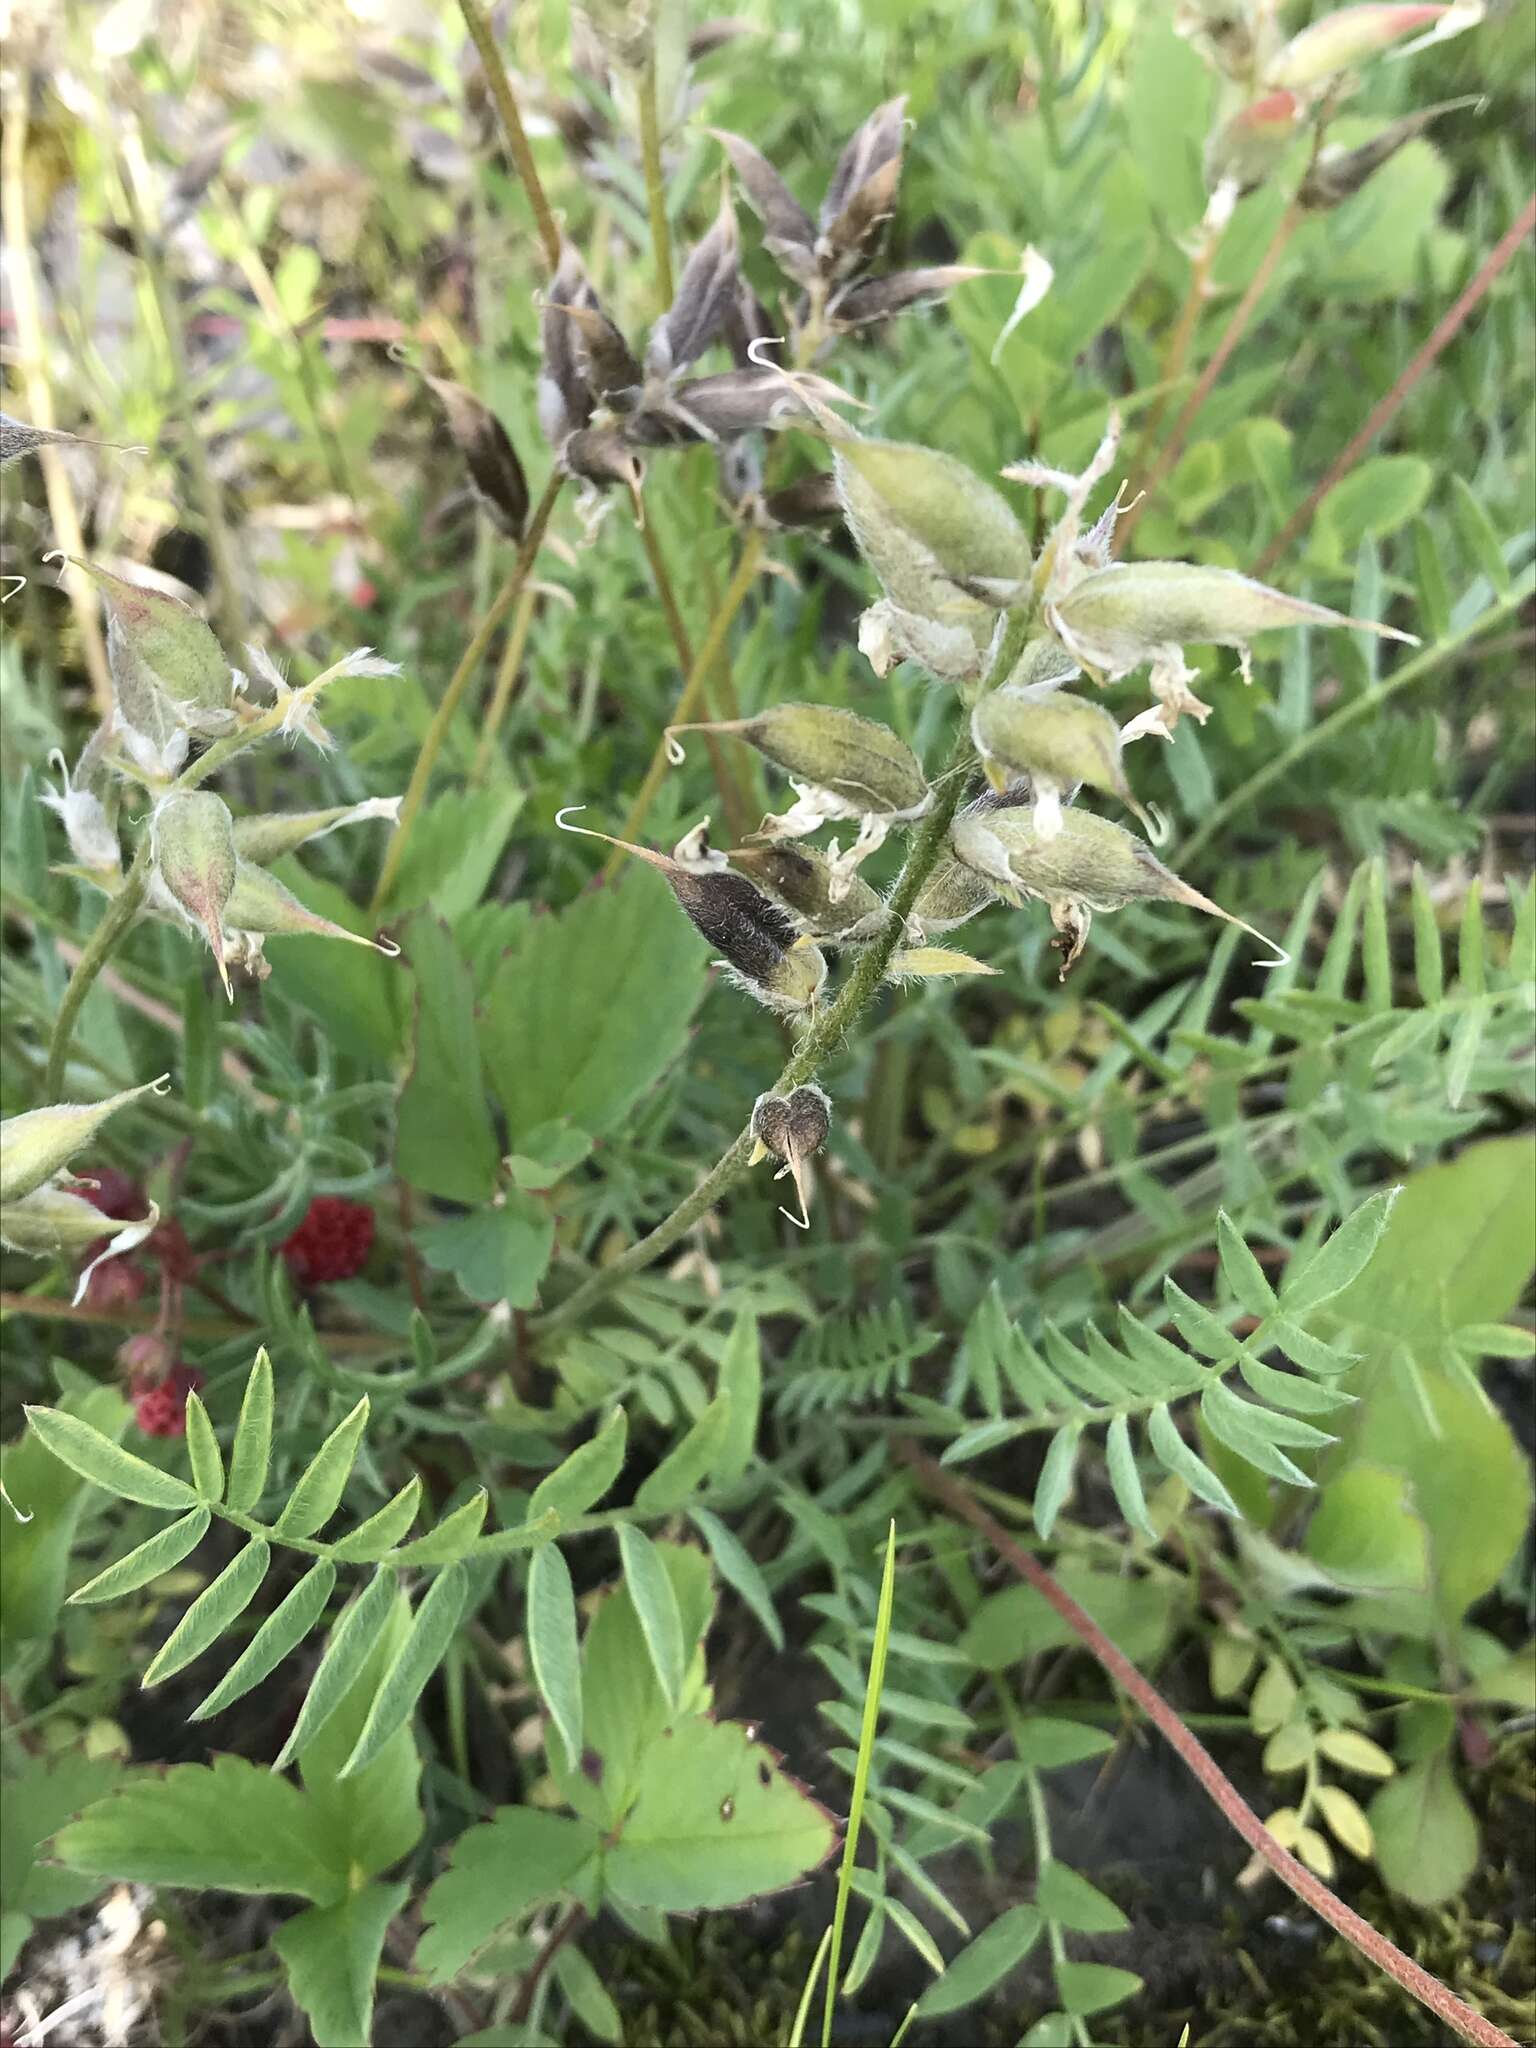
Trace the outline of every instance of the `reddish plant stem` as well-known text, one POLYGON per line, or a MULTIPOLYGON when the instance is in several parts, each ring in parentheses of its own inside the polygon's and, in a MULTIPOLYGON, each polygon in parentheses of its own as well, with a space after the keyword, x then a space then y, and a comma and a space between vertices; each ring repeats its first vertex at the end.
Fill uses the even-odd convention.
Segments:
POLYGON ((576 1903, 570 1907, 563 1918, 550 1932, 537 1958, 523 1978, 508 2017, 511 2024, 516 2025, 526 2021, 532 2009, 540 1983, 561 1949, 585 1924, 587 1917, 585 1908, 576 1903))
POLYGON ((901 1441, 895 1451, 912 1468, 922 1488, 983 1534, 1018 1576, 1038 1591, 1163 1735, 1231 1826, 1271 1869, 1306 1904, 1362 1954, 1467 2041, 1481 2048, 1518 2048, 1518 2044, 1390 1942, 1285 1849, 1260 1820, 1183 1719, 1049 1573, 975 1500, 967 1487, 909 1441, 901 1441))
POLYGON ((1176 420, 1168 441, 1141 488, 1141 494, 1122 515, 1116 531, 1117 552, 1123 551, 1141 516, 1140 508, 1149 502, 1178 461, 1190 429, 1231 356, 1242 339, 1284 253, 1305 213, 1295 200, 1286 209, 1245 292, 1233 312, 1213 354, 1203 368, 1176 420))
POLYGON ((1387 426, 1484 297, 1536 225, 1536 200, 1533 196, 1518 219, 1497 244, 1468 285, 1326 473, 1259 558, 1253 573, 1261 577, 1283 554, 1308 523, 1321 500, 1350 471, 1364 451, 1387 426))

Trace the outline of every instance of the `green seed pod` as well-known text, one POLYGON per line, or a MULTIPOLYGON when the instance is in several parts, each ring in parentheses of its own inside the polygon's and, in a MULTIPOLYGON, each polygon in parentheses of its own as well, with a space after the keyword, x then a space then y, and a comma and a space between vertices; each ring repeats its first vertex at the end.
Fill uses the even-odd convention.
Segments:
POLYGON ((366 938, 310 911, 274 876, 253 862, 237 859, 234 882, 222 910, 225 930, 254 933, 262 937, 281 935, 337 938, 372 947, 391 957, 398 956, 398 947, 366 938))
POLYGON ((1351 149, 1332 144, 1321 151, 1306 173, 1298 193, 1299 204, 1310 210, 1328 210, 1353 196, 1398 151, 1446 113, 1480 103, 1475 95, 1436 104, 1390 123, 1369 141, 1351 149))
POLYGON ((83 1298, 92 1274, 106 1259, 123 1254, 145 1240, 159 1224, 159 1208, 151 1201, 145 1218, 132 1220, 112 1219, 82 1197, 58 1186, 42 1185, 17 1201, 0 1205, 0 1242, 12 1249, 37 1256, 73 1256, 105 1237, 109 1240, 105 1248, 80 1274, 72 1302, 77 1305, 83 1298))
POLYGON ((162 802, 152 817, 153 852, 152 897, 181 915, 204 935, 210 945, 228 998, 234 1000, 225 959, 224 912, 235 883, 237 863, 231 814, 221 798, 211 792, 195 791, 173 795, 162 802))
POLYGON ((930 938, 956 928, 999 899, 997 890, 989 880, 956 856, 941 856, 920 890, 911 915, 924 938, 930 938))
POLYGON ((1046 902, 1059 929, 1072 934, 1072 945, 1062 970, 1063 977, 1082 950, 1093 911, 1111 912, 1134 900, 1181 903, 1240 927, 1273 949, 1268 965, 1282 965, 1287 957, 1255 928, 1220 907, 1165 868, 1145 843, 1110 821, 1076 808, 1064 811, 1059 832, 1043 837, 1027 810, 1008 808, 962 813, 951 830, 951 843, 957 857, 1014 901, 1030 898, 1046 902))
POLYGON ((790 1016, 812 1007, 826 979, 827 962, 817 948, 801 940, 788 916, 745 876, 725 869, 722 857, 702 851, 702 834, 690 834, 679 846, 685 857, 669 856, 593 830, 567 824, 570 808, 556 814, 559 828, 598 839, 634 855, 661 873, 692 923, 721 956, 719 962, 733 982, 765 1006, 790 1016))
MULTIPOLYGON (((1006 687, 982 697, 972 715, 972 738, 995 790, 1004 791, 1014 777, 1029 775, 1038 801, 1059 806, 1062 795, 1078 784, 1116 795, 1151 829, 1147 816, 1129 789, 1121 762, 1121 737, 1115 718, 1102 706, 1059 690, 1018 690, 1006 687)), ((1036 827, 1045 825, 1045 818, 1037 813, 1036 827)))
POLYGON ((354 805, 294 813, 253 814, 233 820, 234 847, 240 859, 265 865, 344 826, 378 817, 396 824, 402 798, 372 798, 354 805))
MULTIPOLYGON (((881 559, 904 565, 914 562, 984 603, 1001 609, 1021 597, 1032 567, 1028 537, 1001 494, 957 459, 920 445, 849 437, 834 443, 835 471, 847 521, 861 551, 886 583, 881 559)), ((903 609, 928 610, 888 584, 888 593, 903 609)))
POLYGON ((1081 674, 1079 663, 1055 640, 1043 635, 1029 639, 1001 687, 1011 689, 1024 689, 1042 685, 1063 683, 1081 674))
POLYGON ((765 844, 734 849, 726 856, 735 869, 749 878, 798 920, 802 929, 815 939, 846 941, 871 935, 884 919, 884 905, 878 893, 858 875, 843 876, 819 849, 771 840, 765 844), (845 883, 841 896, 833 893, 845 883))
POLYGON ((168 594, 127 581, 83 560, 78 564, 104 589, 112 620, 123 641, 148 671, 153 682, 198 731, 226 731, 233 722, 234 674, 209 626, 190 607, 168 594))
POLYGON ((18 1201, 58 1173, 75 1153, 83 1149, 117 1110, 146 1093, 162 1094, 169 1085, 169 1076, 160 1076, 157 1080, 113 1095, 95 1104, 60 1104, 38 1108, 0 1122, 0 1199, 7 1203, 18 1201))
POLYGON ((791 1174, 802 1206, 798 1218, 787 1210, 780 1211, 798 1227, 809 1228, 809 1207, 807 1162, 824 1145, 830 1129, 831 1099, 816 1084, 802 1084, 785 1097, 767 1092, 756 1099, 750 1123, 754 1146, 749 1163, 754 1164, 767 1155, 783 1162, 775 1180, 791 1174))
MULTIPOLYGON (((825 815, 913 818, 926 808, 931 793, 917 755, 885 725, 850 711, 816 704, 792 703, 769 707, 752 718, 707 725, 669 727, 666 737, 670 746, 678 733, 692 730, 729 733, 742 737, 791 778, 838 798, 842 807, 825 815)), ((673 760, 681 758, 681 748, 674 749, 673 760)))

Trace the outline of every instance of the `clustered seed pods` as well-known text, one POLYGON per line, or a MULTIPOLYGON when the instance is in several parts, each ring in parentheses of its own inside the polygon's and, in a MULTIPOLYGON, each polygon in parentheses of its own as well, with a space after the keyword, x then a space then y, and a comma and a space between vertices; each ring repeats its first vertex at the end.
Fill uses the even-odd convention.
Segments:
POLYGON ((809 1228, 808 1162, 824 1144, 830 1130, 831 1102, 825 1091, 813 1084, 802 1084, 785 1096, 769 1093, 758 1096, 749 1125, 754 1142, 750 1164, 770 1155, 783 1163, 775 1179, 791 1175, 800 1201, 800 1216, 784 1208, 780 1212, 799 1227, 809 1228))
POLYGON ((92 1104, 60 1104, 43 1107, 0 1122, 0 1241, 12 1249, 38 1256, 74 1256, 107 1240, 79 1276, 73 1301, 81 1302, 93 1275, 103 1262, 133 1249, 156 1228, 160 1212, 151 1202, 144 1217, 112 1218, 84 1195, 93 1183, 77 1181, 67 1170, 67 1161, 88 1144, 109 1117, 146 1093, 163 1093, 170 1079, 166 1076, 92 1104))

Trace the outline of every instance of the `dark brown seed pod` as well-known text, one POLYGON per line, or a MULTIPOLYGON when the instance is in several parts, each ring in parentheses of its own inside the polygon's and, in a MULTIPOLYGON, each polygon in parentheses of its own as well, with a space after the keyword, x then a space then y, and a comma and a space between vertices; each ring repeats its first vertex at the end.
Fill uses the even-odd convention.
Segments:
POLYGON ((906 98, 904 94, 877 107, 849 140, 835 169, 819 214, 816 253, 824 276, 843 277, 865 266, 873 258, 885 223, 893 209, 901 172, 906 98))
POLYGON ((797 1087, 787 1097, 766 1092, 755 1103, 750 1125, 754 1143, 751 1164, 768 1155, 783 1162, 776 1179, 792 1175, 802 1210, 798 1217, 786 1209, 780 1212, 799 1227, 809 1228, 809 1212, 807 1163, 824 1144, 830 1130, 831 1100, 817 1085, 809 1083, 797 1087))
POLYGON ((723 186, 717 219, 689 257, 679 278, 672 306, 653 328, 646 354, 646 369, 649 374, 666 379, 695 361, 723 331, 739 281, 739 235, 728 186, 723 186))
POLYGON ((745 877, 724 867, 723 858, 704 851, 698 835, 691 835, 680 844, 683 859, 566 822, 575 806, 558 812, 555 821, 561 829, 602 840, 639 858, 663 875, 685 913, 709 944, 718 950, 721 964, 736 984, 766 1007, 791 1016, 811 1009, 825 981, 828 965, 819 951, 801 940, 788 916, 745 877), (684 851, 699 846, 696 855, 684 851))
POLYGON ((709 131, 725 150, 749 202, 763 223, 765 248, 784 273, 801 286, 811 283, 816 273, 816 230, 809 216, 790 192, 778 172, 754 145, 741 136, 715 128, 709 131))
POLYGON ((809 471, 793 483, 768 494, 763 501, 763 513, 776 525, 789 528, 807 528, 834 524, 841 516, 842 509, 835 476, 832 471, 809 471))
POLYGON ((578 255, 568 244, 564 246, 540 314, 541 366, 537 397, 538 422, 549 444, 559 451, 570 435, 589 423, 595 404, 578 351, 578 328, 570 315, 573 308, 600 310, 578 255))
POLYGON ((0 412, 0 471, 45 445, 81 446, 112 449, 123 453, 146 453, 144 448, 87 439, 61 430, 38 427, 0 412))
POLYGON ((870 936, 884 922, 884 904, 877 891, 857 875, 840 875, 828 858, 813 847, 772 839, 764 844, 733 849, 726 855, 733 867, 754 882, 798 920, 801 929, 815 940, 845 940, 870 936))
POLYGON ((645 374, 615 324, 596 305, 572 304, 566 305, 551 303, 552 312, 563 315, 573 324, 577 364, 591 393, 617 411, 631 411, 637 403, 645 374))
POLYGON ((1479 104, 1476 95, 1439 103, 1393 122, 1368 141, 1352 149, 1334 145, 1322 150, 1306 174, 1298 194, 1299 204, 1311 210, 1333 208, 1359 191, 1394 154, 1448 112, 1479 104))
POLYGON ((829 316, 835 328, 846 331, 891 317, 917 306, 934 304, 956 285, 990 274, 985 268, 965 265, 945 265, 892 273, 878 278, 861 280, 836 296, 829 307, 829 316))
POLYGON ((425 374, 423 379, 442 405, 454 443, 464 458, 475 494, 501 532, 514 543, 522 541, 530 502, 526 475, 509 437, 497 416, 465 386, 425 374))

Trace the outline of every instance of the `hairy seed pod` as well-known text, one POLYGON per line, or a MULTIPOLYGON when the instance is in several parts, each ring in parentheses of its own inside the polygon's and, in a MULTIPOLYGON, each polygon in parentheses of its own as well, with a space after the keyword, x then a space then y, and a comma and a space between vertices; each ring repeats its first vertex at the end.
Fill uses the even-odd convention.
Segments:
POLYGON ((522 539, 530 504, 526 474, 502 422, 477 396, 458 383, 426 375, 424 380, 442 405, 453 441, 464 459, 476 496, 500 531, 515 543, 522 539))
POLYGON ((0 470, 6 469, 26 455, 46 445, 63 445, 114 449, 120 452, 146 452, 142 449, 124 449, 118 444, 87 439, 62 430, 38 427, 0 412, 0 470))
POLYGON ((211 949, 228 999, 234 1000, 225 959, 224 912, 235 883, 237 863, 231 814, 221 798, 210 792, 200 790, 172 795, 161 803, 152 816, 153 893, 203 934, 211 949))
POLYGON ((576 303, 561 305, 552 303, 552 310, 565 316, 573 324, 576 359, 588 386, 596 397, 617 411, 626 412, 635 408, 645 375, 617 327, 598 306, 576 303))
POLYGON ((149 673, 154 684, 194 728, 203 732, 226 731, 233 722, 234 674, 211 629, 190 607, 168 594, 123 579, 86 561, 76 561, 104 590, 112 622, 125 645, 149 673))
POLYGON ((832 175, 819 213, 816 256, 823 275, 836 280, 864 268, 875 254, 887 219, 893 211, 901 173, 906 99, 905 94, 877 106, 846 144, 832 175))
POLYGON ((123 1106, 145 1094, 163 1094, 169 1085, 169 1075, 163 1075, 154 1081, 123 1091, 95 1103, 49 1105, 0 1121, 0 1200, 10 1203, 23 1198, 62 1170, 75 1153, 85 1148, 105 1122, 123 1106))
POLYGON ((44 1184, 18 1200, 0 1205, 0 1244, 36 1256, 74 1256, 106 1237, 106 1246, 80 1273, 72 1301, 77 1306, 85 1296, 92 1275, 105 1260, 126 1253, 144 1241, 158 1225, 160 1209, 151 1201, 145 1218, 117 1219, 105 1216, 95 1205, 63 1187, 44 1184))
POLYGON ((833 794, 848 806, 842 814, 910 818, 926 807, 931 792, 917 755, 885 725, 841 708, 805 703, 772 705, 751 718, 704 725, 681 725, 667 729, 669 743, 679 733, 692 730, 733 734, 746 740, 777 767, 796 780, 833 794))
POLYGON ((577 324, 568 316, 574 307, 597 309, 598 302, 576 252, 567 244, 562 247, 561 257, 540 312, 541 367, 537 391, 537 410, 540 427, 550 445, 558 452, 572 433, 588 425, 593 411, 593 395, 579 355, 577 324))
POLYGON ((776 1179, 791 1174, 802 1206, 799 1218, 787 1210, 781 1211, 799 1227, 809 1228, 807 1161, 824 1145, 830 1129, 831 1100, 821 1088, 810 1083, 801 1085, 786 1096, 766 1093, 758 1097, 749 1123, 754 1144, 749 1164, 769 1155, 783 1162, 776 1179))
POLYGON ((234 881, 222 912, 226 930, 249 932, 262 936, 310 936, 335 938, 372 947, 390 957, 398 956, 399 947, 367 938, 308 910, 290 890, 265 869, 248 860, 237 860, 234 881))
POLYGON ((555 816, 560 829, 602 840, 641 859, 661 873, 694 926, 721 957, 719 963, 735 983, 763 1005, 787 1015, 798 1015, 812 1007, 825 981, 828 963, 816 947, 803 943, 789 917, 743 874, 732 873, 701 848, 699 834, 689 834, 672 857, 566 821, 573 806, 555 816))
POLYGON ((311 841, 351 824, 378 818, 397 824, 402 797, 370 798, 357 804, 295 813, 252 814, 233 820, 234 846, 239 858, 265 866, 311 841))
POLYGON ((665 380, 694 362, 722 332, 733 305, 739 284, 739 234, 728 184, 723 179, 719 209, 714 223, 690 255, 677 282, 673 303, 651 331, 646 353, 646 372, 665 380))
POLYGON ((972 715, 972 738, 995 790, 1004 791, 1017 776, 1030 776, 1036 794, 1036 828, 1050 832, 1049 816, 1060 816, 1060 798, 1078 784, 1117 796, 1152 830, 1147 815, 1130 790, 1121 762, 1121 735, 1114 717, 1100 705, 1050 686, 1020 690, 1009 687, 988 693, 979 700, 972 715))
POLYGON ((926 940, 956 928, 998 900, 998 891, 990 881, 955 855, 941 857, 920 890, 911 917, 926 940))
POLYGON ((951 830, 951 843, 956 856, 1015 902, 1028 898, 1046 902, 1058 927, 1074 936, 1062 977, 1082 950, 1091 913, 1116 911, 1132 901, 1161 901, 1186 905, 1240 927, 1271 948, 1273 957, 1262 965, 1282 965, 1287 958, 1265 935, 1211 901, 1164 867, 1145 843, 1112 822, 1076 808, 1065 812, 1055 836, 1043 837, 1026 811, 1009 807, 989 813, 963 812, 951 830))
POLYGON ((746 139, 724 130, 712 129, 708 132, 724 147, 749 202, 764 228, 763 246, 781 270, 795 282, 807 286, 816 275, 815 228, 778 173, 757 148, 746 139))
POLYGON ((1081 673, 1080 666, 1064 648, 1051 637, 1042 635, 1027 641, 1013 668, 1005 679, 1003 687, 1014 689, 1026 689, 1069 681, 1081 673))
POLYGON ((883 320, 918 306, 932 305, 957 285, 990 274, 984 267, 952 264, 896 272, 860 281, 837 293, 828 307, 829 322, 840 333, 883 320))
POLYGON ((829 471, 812 470, 807 472, 793 483, 767 494, 763 501, 763 511, 773 524, 788 528, 816 527, 832 523, 840 516, 841 508, 834 475, 829 471))
POLYGON ((764 844, 733 849, 727 856, 733 867, 751 880, 797 919, 802 930, 814 939, 847 941, 872 935, 884 921, 884 903, 876 890, 859 876, 841 876, 834 864, 816 848, 772 839, 764 844))
POLYGON ((881 559, 927 569, 982 603, 1003 608, 1021 597, 1032 565, 1028 536, 999 492, 953 456, 919 445, 847 436, 834 444, 834 468, 848 524, 860 549, 886 585, 888 595, 903 608, 925 610, 886 582, 881 559))

